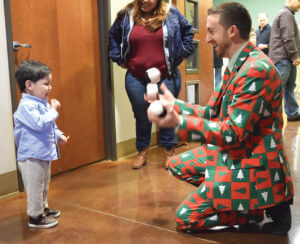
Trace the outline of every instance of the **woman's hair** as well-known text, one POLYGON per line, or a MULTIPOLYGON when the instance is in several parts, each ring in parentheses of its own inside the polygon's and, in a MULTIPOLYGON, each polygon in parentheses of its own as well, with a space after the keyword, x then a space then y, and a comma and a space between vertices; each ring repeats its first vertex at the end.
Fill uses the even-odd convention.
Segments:
POLYGON ((153 18, 144 21, 142 18, 142 12, 139 6, 141 0, 134 0, 130 3, 123 9, 118 13, 118 18, 124 16, 125 12, 130 10, 133 9, 133 19, 135 24, 141 25, 145 26, 148 31, 150 32, 154 32, 161 27, 164 20, 166 19, 167 15, 167 4, 162 0, 158 0, 156 8, 154 10, 153 14, 153 18))

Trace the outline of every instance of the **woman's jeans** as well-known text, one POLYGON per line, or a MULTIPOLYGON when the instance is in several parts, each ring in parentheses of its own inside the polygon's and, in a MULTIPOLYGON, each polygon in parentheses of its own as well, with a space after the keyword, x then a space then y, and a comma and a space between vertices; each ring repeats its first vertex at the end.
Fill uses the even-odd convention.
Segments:
POLYGON ((293 116, 298 115, 299 106, 298 105, 296 97, 294 92, 296 85, 297 67, 292 64, 288 59, 283 59, 278 62, 275 65, 279 72, 282 81, 283 87, 284 107, 288 118, 293 116))
MULTIPOLYGON (((149 103, 144 100, 144 94, 146 94, 146 89, 147 83, 146 79, 142 78, 137 78, 132 75, 129 71, 127 71, 125 81, 125 85, 128 96, 130 100, 136 121, 136 147, 139 152, 143 150, 150 145, 152 124, 148 119, 147 114, 147 110, 149 103)), ((173 146, 177 144, 175 137, 175 128, 160 128, 160 143, 165 149, 169 151, 173 146)), ((177 74, 176 78, 168 77, 163 80, 158 84, 159 88, 163 81, 168 89, 172 92, 175 97, 178 97, 181 87, 181 78, 179 70, 177 68, 177 74), (176 91, 174 90, 176 85, 176 91)))

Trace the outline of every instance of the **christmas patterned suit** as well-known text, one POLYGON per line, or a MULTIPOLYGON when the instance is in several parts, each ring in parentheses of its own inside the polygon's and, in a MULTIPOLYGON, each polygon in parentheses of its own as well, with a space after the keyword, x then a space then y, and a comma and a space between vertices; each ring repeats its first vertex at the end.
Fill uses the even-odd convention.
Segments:
POLYGON ((206 229, 218 225, 230 225, 243 224, 262 221, 265 209, 285 201, 291 201, 293 197, 293 186, 288 163, 284 151, 281 131, 283 126, 282 107, 282 85, 278 74, 271 60, 263 53, 248 42, 239 55, 231 73, 227 67, 222 81, 211 97, 206 107, 189 104, 179 100, 175 100, 174 109, 182 115, 177 133, 180 140, 187 141, 194 141, 202 143, 200 147, 173 157, 169 162, 169 170, 176 177, 197 186, 197 189, 188 196, 176 211, 177 224, 180 229, 194 231, 206 229))

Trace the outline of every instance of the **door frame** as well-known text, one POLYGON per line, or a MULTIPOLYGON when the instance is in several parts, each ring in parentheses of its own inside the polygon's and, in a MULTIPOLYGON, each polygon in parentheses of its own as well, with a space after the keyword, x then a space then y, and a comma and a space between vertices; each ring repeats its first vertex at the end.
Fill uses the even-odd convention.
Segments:
MULTIPOLYGON (((105 156, 105 160, 117 160, 116 143, 115 114, 115 111, 113 101, 113 83, 111 79, 111 75, 110 71, 111 69, 109 60, 108 55, 108 40, 107 35, 102 35, 99 33, 108 33, 109 27, 109 19, 110 1, 97 0, 98 14, 99 39, 101 72, 102 98, 103 119, 104 139, 105 156)), ((17 96, 16 83, 14 76, 15 72, 14 61, 14 53, 12 45, 13 40, 12 33, 12 24, 11 15, 10 0, 4 0, 5 21, 6 29, 6 33, 8 57, 10 83, 11 97, 12 109, 13 113, 17 108, 18 104, 17 96)), ((18 172, 19 187, 20 191, 23 191, 22 181, 18 172)))
POLYGON ((117 160, 116 136, 115 115, 115 109, 113 101, 114 94, 114 90, 111 72, 111 64, 110 60, 108 56, 108 35, 110 24, 110 14, 111 10, 110 1, 97 0, 98 4, 98 18, 100 50, 101 77, 102 85, 102 98, 103 120, 105 155, 105 160, 117 160), (107 33, 107 35, 102 35, 99 33, 107 33))
MULTIPOLYGON (((13 44, 12 31, 12 26, 10 8, 10 0, 4 0, 5 23, 6 29, 7 50, 8 56, 8 60, 10 83, 11 100, 12 108, 12 110, 13 114, 16 110, 18 105, 17 94, 16 86, 16 82, 14 74, 15 74, 14 61, 14 56, 12 42, 13 44)), ((17 167, 17 171, 18 181, 19 191, 22 192, 24 191, 24 186, 22 180, 21 175, 18 169, 18 164, 17 167)), ((16 151, 15 149, 16 154, 17 152, 17 148, 15 144, 16 151)))

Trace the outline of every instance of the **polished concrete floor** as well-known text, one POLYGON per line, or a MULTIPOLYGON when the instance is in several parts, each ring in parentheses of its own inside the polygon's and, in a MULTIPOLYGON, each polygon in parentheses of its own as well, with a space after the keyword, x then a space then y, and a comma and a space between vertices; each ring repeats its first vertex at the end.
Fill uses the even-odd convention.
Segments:
MULTIPOLYGON (((49 197, 50 207, 60 209, 62 213, 58 226, 46 230, 31 229, 27 227, 26 204, 26 197, 24 193, 17 194, 0 200, 0 243, 113 243, 141 243, 145 244, 150 243, 232 243, 236 244, 259 243, 300 243, 300 122, 288 122, 283 131, 287 155, 289 159, 294 181, 295 191, 294 205, 292 206, 293 222, 292 228, 288 235, 282 236, 267 235, 259 233, 254 228, 244 232, 239 232, 233 228, 221 230, 217 230, 196 234, 186 234, 177 231, 174 219, 174 211, 183 199, 195 188, 170 176, 163 166, 163 153, 162 148, 155 148, 151 150, 147 166, 139 170, 132 170, 130 165, 134 162, 134 157, 120 160, 116 162, 101 162, 78 169, 53 177, 51 181, 49 197)), ((177 148, 176 153, 182 152, 197 146, 197 144, 188 144, 177 148)))

